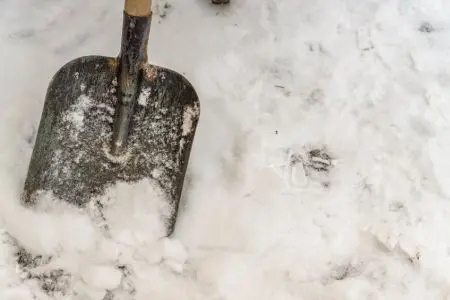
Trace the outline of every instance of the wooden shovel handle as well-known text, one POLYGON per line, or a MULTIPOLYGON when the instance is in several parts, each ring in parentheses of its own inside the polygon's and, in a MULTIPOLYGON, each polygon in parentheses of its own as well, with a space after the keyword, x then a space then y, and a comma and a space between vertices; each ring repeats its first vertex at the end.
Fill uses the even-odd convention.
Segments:
POLYGON ((151 15, 151 12, 152 0, 125 0, 125 11, 128 15, 133 16, 147 16, 151 15))

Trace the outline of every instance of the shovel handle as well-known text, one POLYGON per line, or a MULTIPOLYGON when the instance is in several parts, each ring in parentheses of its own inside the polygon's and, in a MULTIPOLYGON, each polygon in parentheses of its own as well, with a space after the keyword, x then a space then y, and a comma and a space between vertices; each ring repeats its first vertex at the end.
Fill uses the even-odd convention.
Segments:
POLYGON ((125 11, 128 15, 133 16, 147 16, 151 15, 151 12, 152 0, 125 0, 125 11))

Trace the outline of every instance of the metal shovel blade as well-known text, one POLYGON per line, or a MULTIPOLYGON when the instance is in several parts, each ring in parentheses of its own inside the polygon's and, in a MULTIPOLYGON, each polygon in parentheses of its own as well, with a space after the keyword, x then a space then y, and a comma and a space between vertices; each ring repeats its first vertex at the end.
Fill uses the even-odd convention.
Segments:
POLYGON ((172 234, 183 183, 200 111, 198 97, 192 85, 179 73, 165 68, 145 63, 140 68, 132 116, 129 121, 129 127, 127 145, 120 155, 111 155, 111 142, 119 103, 118 94, 120 87, 120 66, 121 58, 113 58, 98 56, 88 56, 73 60, 61 68, 53 78, 48 88, 47 94, 25 185, 23 200, 26 204, 34 204, 41 191, 51 191, 53 195, 65 201, 82 206, 94 197, 102 195, 108 187, 118 181, 135 182, 148 178, 156 182, 165 193, 171 207, 172 215, 166 222, 167 234, 172 234))

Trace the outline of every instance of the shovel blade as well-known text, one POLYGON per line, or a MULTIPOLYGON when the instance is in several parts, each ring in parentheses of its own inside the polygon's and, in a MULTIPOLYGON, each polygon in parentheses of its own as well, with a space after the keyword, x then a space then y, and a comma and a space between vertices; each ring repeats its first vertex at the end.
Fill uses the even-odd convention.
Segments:
POLYGON ((148 178, 157 183, 162 191, 164 191, 172 213, 169 219, 165 221, 168 235, 172 233, 192 144, 200 112, 198 97, 192 85, 181 75, 171 70, 153 65, 145 65, 142 72, 138 96, 130 126, 128 145, 125 154, 119 157, 112 156, 109 152, 117 103, 118 75, 118 59, 99 56, 87 56, 69 62, 56 73, 49 86, 24 188, 23 201, 28 205, 35 204, 41 192, 50 192, 59 199, 81 206, 104 193, 107 188, 118 181, 135 182, 148 178))

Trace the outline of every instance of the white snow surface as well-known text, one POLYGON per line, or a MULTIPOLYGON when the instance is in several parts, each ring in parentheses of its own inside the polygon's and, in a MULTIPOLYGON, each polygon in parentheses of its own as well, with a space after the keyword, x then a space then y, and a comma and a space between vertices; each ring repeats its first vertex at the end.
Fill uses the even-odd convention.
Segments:
POLYGON ((180 212, 174 236, 163 238, 159 215, 166 212, 158 190, 149 182, 117 185, 105 197, 104 219, 101 223, 94 209, 83 210, 47 199, 36 211, 21 207, 19 200, 49 80, 59 67, 75 57, 93 54, 116 56, 120 46, 122 5, 108 0, 0 0, 0 123, 0 300, 59 299, 112 299, 129 300, 160 299, 257 300, 274 299, 332 300, 391 299, 450 299, 450 98, 450 0, 231 0, 231 6, 212 6, 207 1, 183 0, 157 1, 149 45, 150 61, 183 73, 195 86, 201 101, 201 116, 191 156, 180 212), (17 261, 18 244, 29 253, 45 257, 33 270, 23 270, 17 261), (59 269, 70 275, 51 280, 62 289, 49 294, 43 290, 43 274, 59 269))

